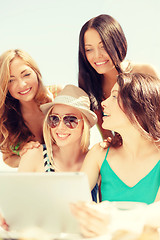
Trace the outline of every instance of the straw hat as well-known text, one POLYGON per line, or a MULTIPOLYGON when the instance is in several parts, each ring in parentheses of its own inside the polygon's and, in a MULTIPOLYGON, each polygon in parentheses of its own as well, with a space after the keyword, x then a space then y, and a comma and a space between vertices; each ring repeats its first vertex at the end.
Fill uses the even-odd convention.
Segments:
POLYGON ((58 95, 59 96, 56 96, 53 102, 47 103, 40 106, 40 108, 45 115, 46 115, 51 108, 53 106, 56 104, 61 104, 70 106, 75 108, 85 115, 89 122, 91 127, 95 125, 97 122, 97 118, 96 114, 92 111, 90 109, 90 100, 87 94, 80 88, 74 85, 66 85, 58 95))

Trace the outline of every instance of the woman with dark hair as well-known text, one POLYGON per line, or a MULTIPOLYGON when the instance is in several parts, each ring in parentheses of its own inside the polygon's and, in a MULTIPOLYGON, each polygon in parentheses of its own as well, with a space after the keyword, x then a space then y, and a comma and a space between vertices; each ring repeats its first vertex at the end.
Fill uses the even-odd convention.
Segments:
POLYGON ((136 74, 120 74, 117 79, 117 82, 112 89, 110 97, 102 102, 103 112, 103 121, 102 128, 118 132, 122 137, 122 145, 118 149, 111 146, 107 149, 103 149, 97 144, 90 150, 83 164, 82 171, 85 171, 88 175, 91 188, 94 186, 100 173, 102 179, 101 186, 102 201, 106 200, 111 201, 136 201, 140 202, 151 203, 155 201, 160 185, 160 132, 160 80, 150 75, 136 74), (148 188, 153 187, 147 192, 143 193, 148 185, 148 188))
MULTIPOLYGON (((94 208, 93 204, 86 203, 79 203, 73 206, 73 211, 74 213, 80 221, 83 232, 91 236, 103 228, 103 223, 107 225, 109 219, 111 202, 121 201, 138 202, 149 204, 159 201, 160 203, 160 103, 160 79, 149 75, 137 73, 129 74, 121 74, 117 77, 117 81, 111 91, 111 96, 102 102, 103 114, 103 121, 102 128, 118 132, 122 137, 122 145, 118 148, 111 146, 106 149, 103 149, 97 144, 90 150, 85 159, 81 171, 85 172, 88 176, 91 189, 93 188, 99 177, 101 177, 101 187, 102 203, 101 203, 94 208), (105 217, 107 212, 108 217, 105 217), (94 229, 95 226, 99 226, 98 227, 94 229), (105 210, 106 207, 106 212, 101 210, 105 210)), ((160 211, 159 207, 156 211, 160 211)))
POLYGON ((39 144, 44 142, 42 130, 44 115, 40 109, 40 105, 51 101, 54 97, 61 89, 55 85, 52 89, 52 93, 43 85, 42 81, 42 77, 39 69, 37 65, 30 55, 23 50, 17 49, 12 49, 3 53, 0 57, 0 89, 1 93, 0 112, 0 149, 3 154, 3 159, 5 163, 12 167, 18 167, 20 159, 20 157, 25 151, 28 147, 32 149, 32 141, 34 146, 39 146, 39 144))
POLYGON ((92 108, 96 113, 98 117, 98 126, 102 135, 103 139, 107 138, 108 136, 112 136, 111 132, 101 127, 102 123, 102 114, 101 101, 109 97, 112 88, 117 80, 117 75, 124 72, 139 72, 157 76, 156 72, 150 65, 146 65, 134 64, 130 62, 125 61, 127 50, 127 42, 122 28, 118 22, 112 17, 108 15, 100 15, 96 17, 91 19, 84 24, 80 32, 79 41, 79 85, 82 89, 86 91, 90 97, 92 104, 92 108))

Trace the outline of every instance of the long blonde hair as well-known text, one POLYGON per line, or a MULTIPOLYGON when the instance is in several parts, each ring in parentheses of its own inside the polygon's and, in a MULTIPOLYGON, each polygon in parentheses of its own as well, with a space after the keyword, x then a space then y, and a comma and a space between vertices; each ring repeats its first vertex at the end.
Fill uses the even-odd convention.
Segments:
MULTIPOLYGON (((51 134, 51 130, 49 126, 48 125, 47 121, 48 117, 51 112, 53 108, 52 106, 51 108, 48 112, 45 118, 43 126, 43 133, 44 139, 46 146, 49 159, 52 165, 54 166, 53 160, 52 147, 53 144, 57 144, 56 143, 54 139, 51 134)), ((86 117, 81 113, 82 114, 83 122, 84 122, 82 135, 81 138, 80 148, 83 153, 85 153, 89 150, 88 149, 90 142, 90 126, 88 121, 86 117)))
POLYGON ((13 60, 17 57, 22 59, 25 63, 27 65, 36 73, 38 81, 38 89, 37 93, 35 97, 35 101, 39 107, 42 104, 50 101, 50 97, 48 95, 48 91, 44 86, 42 82, 42 77, 39 69, 37 65, 30 55, 24 51, 19 49, 12 49, 3 53, 0 57, 0 93, 1 97, 0 106, 0 150, 3 152, 11 153, 12 151, 11 147, 20 144, 20 148, 22 148, 24 144, 31 138, 33 137, 33 135, 25 124, 20 110, 20 106, 19 101, 11 96, 8 90, 8 82, 10 78, 10 65, 13 60))

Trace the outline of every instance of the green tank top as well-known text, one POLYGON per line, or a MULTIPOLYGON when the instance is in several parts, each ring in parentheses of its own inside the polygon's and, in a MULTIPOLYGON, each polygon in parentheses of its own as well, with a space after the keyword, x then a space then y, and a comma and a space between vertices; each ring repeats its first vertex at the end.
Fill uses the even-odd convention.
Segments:
POLYGON ((127 186, 115 173, 111 168, 107 160, 107 156, 109 151, 108 147, 107 152, 105 158, 103 162, 100 170, 101 178, 101 189, 102 201, 108 200, 109 201, 126 201, 143 202, 149 204, 153 203, 156 197, 158 190, 160 186, 160 159, 158 162, 151 171, 134 186, 132 187, 127 186))

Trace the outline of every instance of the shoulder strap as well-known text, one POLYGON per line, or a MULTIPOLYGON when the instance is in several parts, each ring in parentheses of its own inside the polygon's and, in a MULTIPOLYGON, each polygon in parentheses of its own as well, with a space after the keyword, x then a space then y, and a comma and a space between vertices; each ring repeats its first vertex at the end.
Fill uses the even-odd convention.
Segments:
POLYGON ((49 160, 47 152, 46 146, 47 145, 43 144, 43 152, 44 164, 45 172, 54 172, 55 170, 49 160))
POLYGON ((108 147, 105 157, 104 161, 105 159, 106 161, 106 157, 107 158, 110 147, 108 147))

